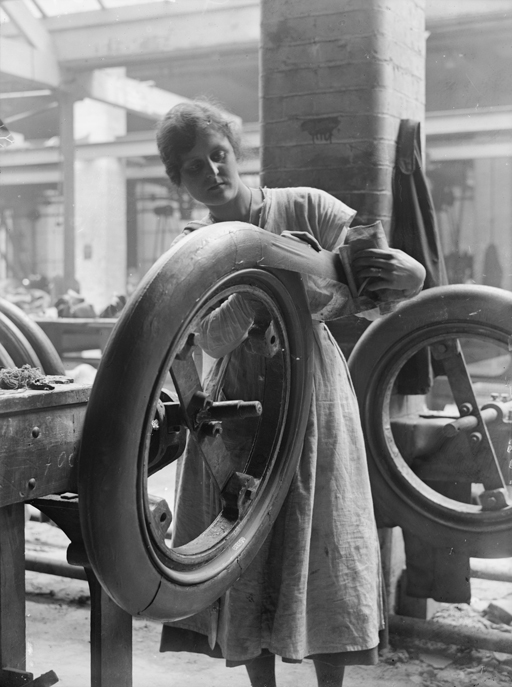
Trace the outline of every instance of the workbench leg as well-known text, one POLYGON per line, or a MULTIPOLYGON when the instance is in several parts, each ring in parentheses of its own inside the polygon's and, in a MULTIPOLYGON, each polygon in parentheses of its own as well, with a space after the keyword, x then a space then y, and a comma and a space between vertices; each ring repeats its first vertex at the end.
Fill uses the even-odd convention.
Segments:
POLYGON ((90 636, 91 640, 91 687, 132 687, 132 617, 113 602, 103 589, 92 570, 85 568, 90 588, 91 604, 90 636))
POLYGON ((0 687, 17 687, 26 683, 34 676, 26 671, 25 569, 25 524, 23 503, 16 503, 8 506, 0 507, 0 667, 0 687))

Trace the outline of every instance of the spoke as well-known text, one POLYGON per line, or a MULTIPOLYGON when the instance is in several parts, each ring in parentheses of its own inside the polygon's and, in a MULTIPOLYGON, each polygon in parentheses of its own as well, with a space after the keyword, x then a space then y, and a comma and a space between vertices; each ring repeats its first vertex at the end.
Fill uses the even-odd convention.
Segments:
POLYGON ((189 348, 184 356, 183 353, 180 358, 176 357, 173 362, 170 371, 181 406, 182 412, 182 418, 189 430, 193 433, 196 429, 195 416, 200 409, 207 403, 207 398, 203 391, 202 384, 196 367, 194 361, 191 348, 189 348))
POLYGON ((251 476, 244 473, 234 472, 225 487, 221 495, 223 507, 222 514, 225 518, 231 521, 240 519, 244 514, 252 501, 255 497, 260 481, 251 476))
POLYGON ((505 482, 498 459, 491 441, 488 429, 480 411, 467 368, 462 350, 458 339, 448 339, 431 346, 433 356, 443 364, 455 402, 458 407, 461 417, 470 417, 474 419, 468 421, 474 425, 471 432, 467 437, 467 443, 474 460, 478 460, 482 482, 487 492, 505 488, 505 482))
POLYGON ((198 452, 204 461, 211 475, 218 487, 219 491, 222 491, 229 480, 234 471, 234 467, 231 462, 223 443, 218 437, 200 436, 191 433, 190 438, 195 444, 198 452))
POLYGON ((172 513, 166 500, 160 497, 148 494, 149 522, 150 529, 157 540, 164 546, 165 541, 165 536, 172 522, 172 513))
POLYGON ((205 412, 214 404, 203 391, 202 385, 192 355, 190 346, 186 354, 174 360, 170 371, 181 406, 183 420, 190 432, 190 440, 195 443, 197 451, 204 461, 213 479, 221 492, 234 471, 222 443, 219 442, 219 433, 214 431, 212 436, 208 436, 208 432, 199 433, 200 425, 197 420, 198 413, 205 412))

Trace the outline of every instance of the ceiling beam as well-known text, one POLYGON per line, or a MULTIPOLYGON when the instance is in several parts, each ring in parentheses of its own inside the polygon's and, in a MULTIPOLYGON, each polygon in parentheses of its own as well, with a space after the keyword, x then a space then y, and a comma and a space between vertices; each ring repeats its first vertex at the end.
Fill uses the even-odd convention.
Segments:
MULTIPOLYGON (((215 50, 234 50, 251 46, 256 50, 259 42, 260 30, 260 4, 258 0, 232 0, 228 3, 208 3, 203 0, 188 0, 184 2, 169 3, 158 2, 142 5, 122 7, 95 12, 74 13, 59 17, 50 17, 42 20, 53 39, 59 62, 62 67, 73 69, 91 69, 134 64, 149 60, 163 61, 184 53, 195 54, 211 53, 215 50)), ((7 26, 4 35, 9 36, 7 26)))
MULTIPOLYGON (((78 74, 66 82, 66 88, 72 91, 78 99, 87 97, 122 108, 129 112, 154 120, 159 120, 174 106, 181 103, 191 102, 189 98, 147 84, 135 79, 115 74, 115 70, 95 70, 86 74, 78 74)), ((241 127, 242 119, 231 113, 227 113, 230 119, 241 127)))
POLYGON ((61 79, 60 70, 53 53, 49 51, 39 50, 27 44, 15 39, 1 37, 0 42, 0 75, 25 81, 32 85, 36 84, 45 87, 56 88, 60 85, 61 79))
POLYGON ((17 113, 4 119, 4 124, 10 124, 35 116, 52 109, 56 108, 59 104, 56 102, 51 102, 44 105, 34 109, 17 113))
POLYGON ((512 158, 512 141, 503 141, 499 142, 491 141, 481 142, 475 141, 450 144, 434 143, 427 148, 427 157, 430 162, 441 162, 457 160, 473 160, 485 158, 512 158))
POLYGON ((42 17, 46 17, 48 15, 47 14, 41 6, 39 0, 32 0, 33 5, 34 5, 39 12, 40 12, 42 17))
POLYGON ((4 0, 0 5, 25 41, 20 40, 19 35, 12 33, 11 37, 6 37, 3 30, 0 39, 0 74, 21 79, 25 81, 51 87, 57 87, 61 79, 60 69, 55 52, 52 37, 42 22, 34 17, 23 0, 4 0))
MULTIPOLYGON (((9 148, 6 152, 0 152, 0 158, 3 164, 1 177, 2 187, 32 184, 57 183, 61 180, 61 173, 59 169, 60 155, 58 149, 39 151, 32 161, 29 157, 28 162, 44 163, 39 167, 26 167, 27 159, 22 150, 14 151, 16 159, 11 158, 12 165, 6 165, 9 148)), ((512 142, 460 144, 458 145, 439 145, 435 144, 428 147, 427 151, 430 162, 442 162, 446 161, 497 158, 512 158, 512 142)), ((146 180, 153 178, 166 179, 164 169, 160 163, 149 163, 141 167, 126 167, 126 178, 146 180)), ((259 161, 256 157, 245 161, 241 169, 241 173, 254 174, 259 173, 259 161)), ((88 151, 77 146, 78 158, 89 159, 88 151)), ((103 154, 112 155, 110 144, 108 149, 91 151, 94 155, 103 154)), ((137 152, 135 145, 129 152, 137 152)), ((119 157, 125 157, 124 153, 119 157)))
MULTIPOLYGON (((76 142, 75 154, 77 159, 89 160, 101 157, 132 158, 153 158, 158 159, 158 150, 154 131, 147 131, 129 134, 114 141, 95 143, 80 141, 76 142)), ((7 150, 0 150, 0 164, 3 174, 5 170, 11 167, 26 167, 56 164, 61 159, 58 145, 41 145, 37 147, 29 147, 11 148, 7 150)), ((257 154, 260 139, 259 124, 255 122, 243 125, 243 140, 246 147, 253 150, 247 156, 247 160, 251 161, 257 154)), ((162 174, 164 174, 162 165, 162 174)))
POLYGON ((437 111, 428 112, 425 124, 426 136, 440 136, 487 132, 512 131, 512 106, 498 106, 496 107, 483 108, 465 110, 437 111))
POLYGON ((10 19, 16 26, 18 30, 25 38, 32 47, 43 51, 52 50, 53 48, 51 35, 43 23, 34 17, 34 16, 23 0, 3 0, 1 6, 10 19))
POLYGON ((80 98, 87 97, 122 108, 133 113, 157 120, 164 116, 168 110, 177 104, 190 101, 188 99, 173 93, 143 83, 135 79, 113 75, 106 70, 95 70, 87 74, 77 76, 72 83, 72 89, 80 98))

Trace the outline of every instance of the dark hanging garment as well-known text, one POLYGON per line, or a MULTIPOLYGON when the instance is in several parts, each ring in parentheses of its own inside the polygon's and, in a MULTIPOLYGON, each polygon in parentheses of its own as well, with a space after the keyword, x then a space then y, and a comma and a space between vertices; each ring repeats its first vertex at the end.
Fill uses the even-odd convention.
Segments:
POLYGON ((397 151, 393 183, 393 212, 390 236, 390 245, 407 253, 423 264, 426 269, 426 276, 424 288, 449 284, 441 246, 434 207, 427 180, 422 167, 420 122, 406 119, 401 121, 397 143, 397 151))
MULTIPOLYGON (((407 253, 424 265, 426 272, 424 288, 449 284, 436 221, 435 211, 427 180, 422 167, 420 122, 407 119, 401 121, 398 135, 396 159, 393 182, 393 210, 390 237, 390 245, 407 253)), ((427 394, 432 384, 432 372, 429 350, 423 349, 406 363, 397 379, 397 392, 404 395, 427 394)))
MULTIPOLYGON (((390 245, 407 253, 423 264, 426 269, 425 288, 449 284, 432 199, 422 164, 420 122, 407 119, 400 122, 393 185, 393 213, 390 237, 390 245)), ((469 559, 466 555, 447 548, 435 548, 411 532, 404 532, 407 573, 407 595, 419 598, 432 598, 439 601, 456 603, 470 601, 469 559)), ((398 394, 409 395, 427 394, 432 382, 432 366, 429 350, 424 348, 404 365, 397 379, 396 390, 398 394)), ((447 497, 460 501, 471 501, 470 484, 461 485, 455 482, 438 481, 426 483, 447 497)))

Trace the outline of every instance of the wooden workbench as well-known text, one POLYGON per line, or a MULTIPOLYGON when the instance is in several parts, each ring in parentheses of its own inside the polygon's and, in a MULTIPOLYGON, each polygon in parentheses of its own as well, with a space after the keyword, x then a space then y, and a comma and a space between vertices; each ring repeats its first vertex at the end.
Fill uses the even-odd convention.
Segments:
MULTIPOLYGON (((52 518, 64 531, 71 541, 68 551, 68 562, 84 566, 91 591, 91 687, 129 687, 132 683, 132 660, 131 617, 114 604, 100 586, 86 559, 78 516, 77 457, 82 428, 91 386, 66 384, 49 391, 20 390, 0 392, 0 687, 18 687, 31 684, 34 676, 26 671, 25 578, 25 529, 24 506, 28 500, 52 518)), ((36 679, 35 684, 47 684, 36 679)))

